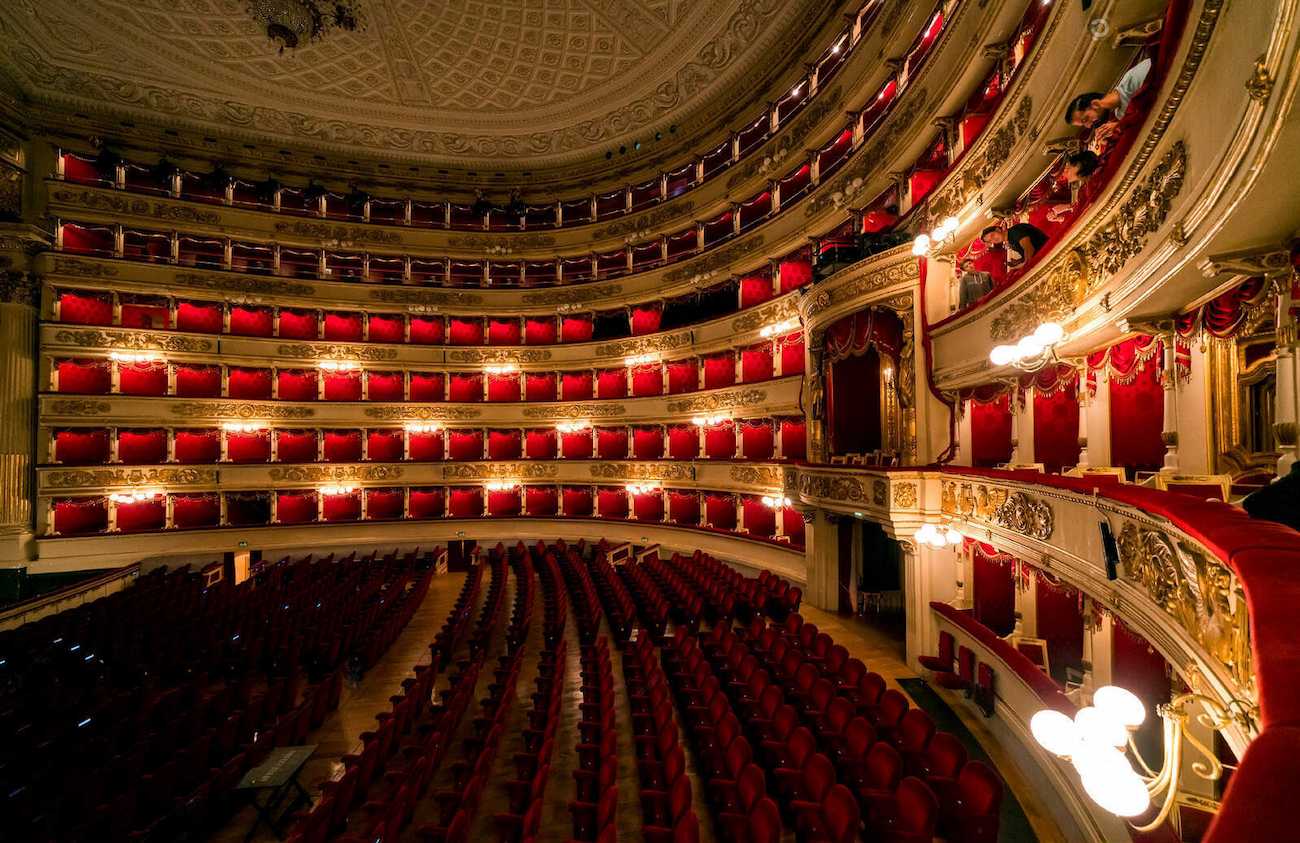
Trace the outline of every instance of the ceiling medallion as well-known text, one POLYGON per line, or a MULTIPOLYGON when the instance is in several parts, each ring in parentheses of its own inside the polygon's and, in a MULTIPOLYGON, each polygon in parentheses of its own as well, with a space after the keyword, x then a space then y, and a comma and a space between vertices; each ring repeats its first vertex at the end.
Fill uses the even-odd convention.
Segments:
POLYGON ((361 27, 358 8, 359 0, 250 0, 248 7, 249 14, 264 27, 270 40, 279 47, 279 52, 283 53, 286 48, 295 49, 307 40, 315 40, 334 28, 355 31, 361 27))

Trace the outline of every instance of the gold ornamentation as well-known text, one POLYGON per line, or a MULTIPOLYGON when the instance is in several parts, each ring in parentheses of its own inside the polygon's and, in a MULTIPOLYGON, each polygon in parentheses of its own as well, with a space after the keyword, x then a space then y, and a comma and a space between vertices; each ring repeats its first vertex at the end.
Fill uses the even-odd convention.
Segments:
POLYGON ((696 470, 694 466, 684 463, 649 463, 627 462, 621 463, 601 462, 590 465, 591 476, 595 479, 622 480, 696 480, 696 470))
POLYGON ((311 285, 295 282, 271 279, 191 273, 176 273, 171 282, 180 286, 217 292, 250 295, 272 295, 310 297, 315 291, 311 285))
POLYGON ((0 272, 0 303, 17 304, 37 306, 39 302, 40 279, 36 274, 18 271, 0 272))
POLYGON ((1031 96, 1025 95, 1021 99, 1015 111, 1008 120, 995 130, 987 135, 987 141, 981 145, 979 153, 962 165, 960 177, 937 195, 927 201, 927 210, 930 217, 937 220, 957 213, 986 183, 1009 158, 1015 146, 1029 126, 1033 106, 1031 96))
POLYGON ((688 280, 709 278, 735 261, 759 250, 765 242, 765 235, 760 233, 721 248, 684 264, 665 273, 662 283, 671 284, 688 280))
POLYGON ((1054 529, 1054 517, 1052 509, 1048 504, 1033 499, 1021 492, 1011 492, 994 512, 994 519, 999 525, 1031 538, 1043 541, 1050 539, 1054 529))
POLYGON ((464 406, 432 406, 426 405, 408 406, 402 405, 390 406, 365 407, 364 416, 381 420, 469 420, 481 417, 481 409, 464 406))
POLYGON ((781 485, 782 479, 780 471, 774 467, 756 466, 732 466, 730 471, 731 479, 739 483, 756 486, 776 487, 781 485))
POLYGON ((60 399, 50 402, 48 410, 50 415, 56 415, 87 416, 100 415, 110 412, 111 408, 110 403, 106 401, 87 399, 60 399))
POLYGON ((119 272, 118 266, 58 255, 53 258, 52 274, 65 275, 88 278, 110 278, 118 276, 119 272))
POLYGON ((872 503, 877 506, 883 507, 887 505, 888 501, 888 492, 889 484, 883 480, 875 479, 872 483, 872 503))
POLYGON ((893 492, 894 502, 897 507, 906 509, 915 508, 917 505, 917 484, 909 482, 907 483, 897 483, 893 485, 893 492))
POLYGON ((624 415, 626 411, 625 407, 619 402, 583 404, 568 403, 551 406, 526 406, 523 410, 523 414, 526 418, 542 420, 553 420, 599 418, 604 418, 624 415))
POLYGON ((501 348, 502 349, 452 349, 446 352, 448 361, 456 363, 531 363, 544 361, 552 359, 552 351, 534 348, 530 349, 521 348, 517 350, 501 348))
POLYGON ((671 414, 737 409, 759 405, 767 401, 767 391, 758 389, 749 388, 708 394, 694 397, 681 401, 668 402, 667 412, 671 414))
POLYGON ((401 243, 401 235, 396 232, 353 225, 349 226, 324 223, 295 222, 276 222, 275 227, 276 234, 328 242, 346 242, 382 245, 393 245, 401 243))
POLYGON ((802 497, 823 499, 842 502, 865 503, 868 499, 866 488, 858 478, 848 476, 820 474, 801 474, 799 480, 799 492, 802 497))
POLYGON ((578 305, 615 297, 621 294, 623 289, 620 284, 607 283, 605 284, 591 284, 560 288, 537 292, 524 293, 522 299, 523 305, 534 306, 578 305))
POLYGON ((443 479, 458 479, 462 480, 511 478, 536 479, 554 478, 558 476, 558 465, 538 462, 509 462, 507 463, 470 463, 445 465, 442 470, 443 479))
POLYGON ((398 479, 403 475, 403 467, 393 465, 378 465, 366 466, 345 465, 341 466, 289 466, 272 468, 268 473, 270 480, 274 482, 368 481, 386 481, 398 479))
POLYGON ((135 486, 162 486, 167 487, 180 486, 209 485, 217 483, 218 471, 214 468, 117 468, 111 469, 62 470, 46 472, 42 477, 42 486, 54 489, 65 489, 95 487, 135 486))
POLYGON ((76 205, 86 209, 110 212, 119 216, 142 216, 160 220, 176 221, 202 225, 221 225, 221 215, 215 211, 191 207, 187 205, 171 205, 120 194, 110 194, 87 190, 56 189, 51 194, 52 202, 76 205))
POLYGON ((651 231, 656 227, 673 219, 691 213, 695 206, 694 200, 688 200, 660 206, 643 214, 619 220, 593 232, 591 239, 596 240, 633 235, 639 232, 651 231))
POLYGON ((806 311, 810 318, 841 304, 850 303, 860 304, 859 299, 873 292, 900 284, 913 282, 919 279, 919 262, 910 255, 910 244, 872 257, 871 262, 856 270, 851 270, 840 276, 843 280, 824 285, 810 296, 806 311), (877 265, 883 261, 891 261, 882 267, 877 265))
POLYGON ((432 290, 392 289, 375 289, 369 291, 369 298, 374 301, 396 304, 440 307, 448 305, 465 306, 481 305, 482 297, 472 293, 432 290))
POLYGON ((269 403, 258 403, 212 401, 208 402, 186 402, 170 405, 171 414, 182 418, 281 419, 297 419, 315 417, 315 409, 309 407, 269 403))
POLYGON ((1058 320, 1072 312, 1085 296, 1090 285, 1090 275, 1087 259, 1079 249, 1072 249, 1054 262, 1039 283, 1025 290, 1023 294, 1008 302, 995 316, 990 327, 991 338, 996 341, 1012 339, 1027 335, 1043 322, 1058 320))
POLYGON ((1250 97, 1254 100, 1261 103, 1267 100, 1273 88, 1275 81, 1267 66, 1267 54, 1261 54, 1255 61, 1252 73, 1246 82, 1245 87, 1250 97))
POLYGON ((523 233, 504 236, 492 236, 484 234, 470 234, 453 237, 448 240, 448 246, 452 248, 483 251, 491 255, 508 254, 514 251, 555 247, 556 239, 552 235, 536 233, 523 233))
POLYGON ((636 337, 616 342, 601 344, 595 350, 596 357, 620 357, 666 351, 691 346, 693 339, 693 333, 690 329, 675 333, 636 337))
POLYGON ((277 352, 281 356, 297 358, 330 360, 330 359, 379 361, 396 359, 397 355, 396 349, 362 345, 329 345, 291 344, 293 345, 278 345, 277 352))
POLYGON ((729 192, 745 181, 760 175, 774 175, 790 155, 802 152, 804 143, 815 127, 832 114, 838 112, 843 101, 843 89, 838 85, 833 91, 819 93, 813 104, 792 124, 782 127, 776 142, 765 148, 751 153, 735 173, 728 178, 726 185, 729 192))
POLYGON ((732 321, 732 332, 737 333, 759 329, 771 323, 780 322, 795 316, 797 312, 797 298, 793 296, 785 296, 775 301, 752 309, 732 321))
POLYGON ((215 342, 208 339, 169 335, 165 333, 124 332, 90 329, 73 330, 69 329, 60 329, 54 334, 53 342, 57 344, 70 344, 83 347, 146 350, 159 350, 169 352, 193 352, 197 353, 210 352, 215 349, 215 342))

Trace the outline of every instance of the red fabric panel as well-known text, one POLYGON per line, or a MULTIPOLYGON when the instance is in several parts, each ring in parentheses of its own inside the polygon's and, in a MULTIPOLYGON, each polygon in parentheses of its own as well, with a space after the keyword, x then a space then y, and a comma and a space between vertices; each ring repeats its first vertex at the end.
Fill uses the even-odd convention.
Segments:
POLYGON ((367 520, 391 520, 403 517, 404 495, 400 489, 366 489, 365 493, 367 520))
POLYGON ((237 367, 229 367, 228 372, 228 391, 231 398, 262 400, 269 399, 272 394, 272 373, 270 369, 260 369, 237 367))
POLYGON ((805 348, 801 334, 793 334, 783 338, 779 342, 781 358, 782 376, 788 376, 796 374, 802 374, 805 370, 805 348))
POLYGON ((317 494, 313 491, 305 492, 277 492, 277 522, 281 524, 293 524, 308 523, 316 521, 317 513, 317 494))
POLYGON ((367 317, 368 321, 367 329, 369 342, 401 343, 405 341, 404 337, 405 331, 403 317, 397 314, 372 314, 367 317))
POLYGON ((297 401, 317 401, 318 387, 318 373, 314 370, 293 370, 288 369, 277 371, 277 393, 280 400, 297 401))
POLYGON ((779 275, 780 293, 785 293, 804 285, 812 280, 812 269, 810 260, 804 257, 793 259, 788 259, 781 262, 779 268, 779 275))
POLYGON ((689 460, 696 459, 699 454, 699 429, 692 425, 673 425, 668 430, 668 449, 669 457, 674 460, 689 460))
POLYGON ((597 516, 603 518, 626 518, 628 514, 628 495, 623 489, 599 489, 597 495, 597 516))
POLYGON ((111 295, 107 293, 99 293, 64 291, 59 293, 59 319, 64 323, 88 325, 111 326, 113 321, 113 311, 111 295))
POLYGON ((566 459, 590 459, 593 453, 593 438, 591 429, 582 431, 565 433, 560 434, 562 456, 566 459))
POLYGON ((423 489, 411 488, 409 498, 409 510, 411 518, 429 518, 442 517, 445 505, 444 495, 442 489, 423 489))
POLYGON ((774 454, 774 437, 772 424, 764 421, 746 421, 741 424, 741 454, 744 459, 753 460, 770 460, 774 454))
POLYGON ((1165 449, 1161 436, 1163 425, 1163 393, 1157 365, 1154 361, 1141 370, 1134 373, 1132 384, 1121 384, 1113 374, 1110 379, 1110 429, 1124 434, 1111 436, 1111 464, 1133 470, 1158 470, 1163 464, 1165 449))
POLYGON ((483 401, 483 376, 479 374, 462 374, 452 373, 450 377, 448 393, 448 400, 462 403, 483 401))
MULTIPOLYGON (((1169 702, 1171 694, 1168 666, 1163 656, 1142 637, 1116 617, 1113 625, 1112 648, 1112 682, 1131 691, 1146 703, 1148 710, 1153 712, 1157 705, 1169 702)), ((1160 718, 1149 716, 1134 738, 1146 758, 1157 757, 1160 745, 1160 718)))
POLYGON ((371 430, 366 433, 366 455, 368 460, 386 462, 399 461, 403 460, 403 432, 399 430, 371 430))
POLYGON ((495 345, 520 345, 522 338, 522 333, 519 319, 488 318, 488 344, 495 345))
POLYGON ((323 459, 328 462, 355 462, 361 460, 362 452, 362 439, 360 431, 352 430, 333 430, 324 432, 323 445, 323 459))
POLYGON ((107 519, 108 513, 106 500, 102 498, 92 499, 70 499, 56 500, 53 505, 54 530, 63 535, 80 535, 103 532, 107 529, 107 519))
POLYGON ((1034 461, 1043 463, 1048 473, 1059 473, 1063 467, 1071 467, 1078 464, 1080 449, 1078 442, 1079 420, 1079 406, 1073 390, 1063 389, 1048 398, 1034 390, 1034 461))
POLYGON ((167 365, 161 362, 151 362, 149 363, 129 363, 119 364, 119 392, 124 395, 160 396, 167 394, 167 365))
POLYGON ((976 466, 989 466, 1010 461, 1012 454, 1011 436, 1012 424, 1009 396, 1003 392, 994 402, 986 403, 972 401, 969 410, 971 414, 972 464, 976 466))
POLYGON ((444 434, 440 432, 430 433, 413 433, 408 434, 409 450, 409 459, 413 461, 441 461, 444 457, 444 434))
POLYGON ((773 296, 773 286, 771 278, 762 275, 751 275, 741 279, 739 293, 739 305, 741 309, 749 308, 770 300, 773 296))
POLYGON ((164 305, 151 305, 135 303, 122 303, 119 323, 125 328, 164 329, 170 328, 170 315, 169 308, 164 305))
POLYGON ((409 395, 411 401, 428 402, 440 402, 444 401, 445 392, 444 375, 440 373, 410 373, 410 390, 409 395))
POLYGON ((801 547, 805 545, 805 526, 802 516, 798 511, 791 508, 784 508, 781 513, 783 532, 790 540, 792 546, 801 547))
POLYGON ((251 493, 226 493, 226 519, 228 524, 232 526, 249 526, 264 525, 270 523, 270 493, 264 492, 255 492, 251 493))
POLYGON ((494 460, 515 460, 520 458, 522 445, 520 434, 517 430, 493 430, 488 432, 488 458, 494 460))
POLYGON ((658 426, 646 428, 640 427, 633 429, 633 458, 640 460, 651 460, 663 458, 664 448, 663 436, 658 426))
POLYGON ((118 460, 125 464, 156 464, 165 462, 167 457, 167 437, 165 431, 161 429, 150 430, 118 430, 118 460))
POLYGON ((524 324, 524 342, 528 345, 541 345, 554 344, 557 340, 558 331, 555 317, 526 317, 524 324))
POLYGON ((632 510, 634 518, 639 521, 662 522, 664 515, 664 505, 662 495, 656 493, 652 494, 639 494, 634 496, 632 510))
POLYGON ((780 432, 783 458, 791 460, 806 460, 806 426, 804 421, 800 420, 783 419, 780 424, 780 432))
POLYGON ((439 345, 443 343, 445 338, 445 327, 443 318, 439 316, 410 316, 410 326, 409 341, 414 344, 426 344, 439 345))
POLYGON ((1295 834, 1295 816, 1288 807, 1294 797, 1294 778, 1290 775, 1279 775, 1280 771, 1291 771, 1300 752, 1300 728, 1289 726, 1273 726, 1267 728, 1250 742, 1243 756, 1238 770, 1233 773, 1222 803, 1202 843, 1240 843, 1244 839, 1267 841, 1282 841, 1295 834))
POLYGON ((586 488, 565 487, 563 491, 563 511, 566 516, 579 517, 586 517, 591 515, 593 511, 593 497, 591 491, 586 488))
POLYGON ((626 459, 628 452, 628 436, 625 428, 599 428, 596 433, 597 447, 596 452, 599 459, 626 459))
POLYGON ((730 530, 734 529, 736 525, 736 509, 734 499, 728 495, 716 495, 710 494, 705 497, 705 517, 706 525, 717 529, 730 530))
POLYGON ((521 375, 518 373, 499 375, 487 375, 487 401, 492 402, 516 402, 520 400, 521 375))
POLYGON ((632 397, 644 397, 661 395, 663 391, 663 376, 662 367, 658 364, 650 364, 634 367, 631 372, 632 397))
POLYGON ((178 528, 201 528, 218 526, 220 517, 220 500, 218 494, 176 494, 171 496, 174 526, 178 528))
POLYGON ((944 175, 944 171, 936 170, 915 170, 910 177, 910 187, 913 200, 918 202, 928 194, 944 175))
POLYGON ((454 488, 450 490, 448 505, 448 516, 455 518, 481 517, 483 511, 483 503, 482 492, 478 489, 454 488))
POLYGON ((308 339, 318 339, 318 320, 316 311, 281 308, 279 315, 279 338, 308 339))
POLYGON ((710 459, 734 459, 736 455, 736 437, 735 426, 730 422, 725 422, 719 425, 707 427, 705 431, 705 456, 710 459))
POLYGON ((361 512, 361 495, 358 490, 350 493, 324 496, 322 504, 322 512, 325 521, 330 522, 359 520, 361 512))
MULTIPOLYGON (((348 372, 325 372, 322 377, 324 401, 360 401, 362 396, 362 371, 350 371, 348 372)), ((281 398, 285 397, 281 392, 281 398)))
POLYGON ((662 303, 630 308, 630 328, 632 336, 639 336, 659 332, 662 316, 662 303))
POLYGON ((108 394, 111 388, 111 374, 108 360, 61 360, 56 363, 58 378, 58 389, 59 393, 108 394))
POLYGON ((698 495, 681 492, 669 491, 667 495, 668 499, 669 520, 673 523, 691 526, 698 525, 700 512, 698 495))
POLYGON ((667 387, 667 393, 671 395, 696 391, 699 383, 698 365, 696 359, 692 359, 669 362, 666 366, 668 382, 667 387))
POLYGON ((1041 572, 1036 579, 1036 611, 1037 637, 1045 639, 1048 643, 1048 653, 1052 677, 1064 686, 1066 679, 1066 669, 1070 667, 1078 668, 1082 664, 1084 624, 1079 604, 1080 598, 1078 591, 1063 583, 1053 584, 1041 572))
POLYGON ((734 384, 736 375, 734 358, 732 352, 726 352, 721 354, 713 355, 704 358, 704 389, 710 389, 723 388, 734 384))
POLYGON ((449 317, 448 340, 450 345, 482 345, 484 341, 483 323, 481 319, 473 318, 449 317))
POLYGON ((323 338, 327 340, 359 342, 364 339, 364 326, 362 313, 354 312, 326 312, 324 315, 323 338))
POLYGON ((367 401, 390 401, 394 402, 404 400, 404 378, 401 372, 372 372, 365 372, 367 401))
POLYGON ((74 429, 57 431, 54 436, 54 455, 57 462, 68 465, 86 465, 103 464, 108 461, 110 451, 108 431, 104 429, 74 429))
POLYGON ((744 525, 747 532, 752 535, 763 537, 775 536, 776 514, 775 510, 765 505, 759 500, 747 497, 743 499, 744 515, 744 525))
POLYGON ((568 372, 561 375, 561 389, 560 396, 563 401, 587 400, 594 397, 593 388, 593 378, 591 372, 568 372))
POLYGON ((1000 560, 992 559, 977 544, 973 554, 973 610, 975 619, 999 636, 1010 634, 1014 627, 1014 591, 1015 587, 1012 575, 1012 563, 1007 559, 1000 560))
POLYGON ((118 532, 138 532, 162 530, 165 526, 165 500, 161 496, 155 499, 124 504, 118 504, 116 508, 116 523, 118 532))
POLYGON ((876 307, 870 307, 839 319, 828 328, 825 337, 825 348, 831 360, 840 360, 847 357, 860 355, 875 347, 879 353, 888 356, 896 356, 902 347, 903 326, 901 320, 895 313, 876 307))
POLYGON ((556 379, 555 375, 551 373, 525 373, 525 400, 529 402, 546 402, 555 401, 557 396, 556 379))
POLYGON ((826 397, 826 413, 830 421, 830 445, 833 453, 865 453, 881 447, 883 439, 881 419, 880 357, 874 347, 867 349, 861 356, 850 356, 836 360, 831 364, 826 397))
POLYGON ((534 516, 548 516, 557 514, 558 498, 555 488, 539 486, 530 486, 525 488, 525 501, 527 514, 534 516))
POLYGON ((215 303, 178 301, 176 314, 177 330, 204 333, 221 333, 223 329, 223 321, 222 306, 215 303))
POLYGON ((561 318, 561 343, 576 343, 592 341, 594 327, 593 318, 589 315, 581 316, 565 316, 561 318))
POLYGON ((176 461, 182 464, 207 464, 216 463, 220 456, 220 436, 218 431, 213 429, 205 429, 187 430, 181 429, 175 431, 174 438, 175 442, 174 449, 176 461))
POLYGON ((277 461, 285 463, 315 462, 318 458, 318 444, 316 430, 278 430, 275 432, 277 461))
POLYGON ((552 429, 537 429, 525 431, 524 454, 526 459, 554 459, 558 454, 557 432, 552 429))
POLYGON ((521 503, 520 490, 516 488, 508 490, 489 491, 487 497, 487 504, 488 514, 492 516, 507 517, 518 516, 521 511, 521 503))
MULTIPOLYGON (((176 395, 182 397, 219 397, 221 393, 221 368, 215 365, 201 365, 179 364, 175 368, 175 381, 176 395)), ((269 387, 269 377, 267 383, 269 387)))
POLYGON ((596 397, 602 399, 622 398, 627 397, 627 379, 626 370, 622 368, 601 370, 598 374, 596 397))
POLYGON ((746 383, 770 379, 774 373, 774 367, 770 343, 758 346, 742 350, 741 355, 741 368, 742 382, 746 383))
POLYGON ((475 430, 457 430, 449 432, 449 439, 447 447, 449 459, 461 461, 474 461, 483 459, 483 439, 481 431, 475 430))

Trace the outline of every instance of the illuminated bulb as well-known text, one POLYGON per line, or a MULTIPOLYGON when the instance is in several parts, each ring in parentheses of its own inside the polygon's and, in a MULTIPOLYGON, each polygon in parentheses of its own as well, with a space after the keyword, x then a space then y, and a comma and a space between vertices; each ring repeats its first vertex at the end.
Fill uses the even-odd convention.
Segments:
POLYGON ((1023 337, 1017 344, 1016 347, 1020 356, 1025 358, 1034 357, 1040 354, 1044 351, 1045 345, 1032 335, 1023 337))
POLYGON ((409 433, 431 433, 436 432, 441 429, 441 425, 435 422, 409 422, 404 425, 405 430, 409 433))
POLYGON ((1127 743, 1128 733, 1123 723, 1108 713, 1094 706, 1089 706, 1080 709, 1075 716, 1075 723, 1083 740, 1100 746, 1121 747, 1127 743))
POLYGON ((1136 728, 1146 720, 1146 707, 1138 697, 1126 689, 1111 684, 1100 688, 1094 693, 1093 702, 1094 706, 1128 728, 1136 728))
POLYGON ((349 494, 355 491, 357 487, 353 485, 331 485, 318 487, 318 492, 323 495, 329 496, 349 494))
POLYGON ((1142 779, 1129 768, 1128 772, 1106 776, 1098 775, 1080 776, 1086 793, 1100 806, 1111 813, 1121 817, 1136 817, 1146 812, 1150 807, 1150 796, 1142 779))
POLYGON ((254 432, 264 427, 264 423, 258 422, 224 422, 221 427, 227 432, 232 432, 245 433, 254 432))
POLYGON ((786 507, 790 507, 793 503, 789 497, 783 497, 781 500, 783 505, 786 507))
POLYGON ((1035 331, 1032 336, 1045 346, 1050 346, 1060 341, 1064 336, 1064 330, 1058 323, 1052 322, 1043 322, 1035 331))
POLYGON ((491 375, 502 375, 514 373, 518 371, 518 367, 513 364, 502 364, 498 365, 489 365, 484 367, 484 373, 491 375))
POLYGON ((948 527, 943 534, 946 543, 950 545, 957 545, 962 543, 963 539, 962 534, 951 527, 948 527))
POLYGON ((927 254, 930 248, 931 242, 929 235, 923 233, 918 235, 914 240, 912 251, 914 256, 923 256, 927 254))
POLYGON ((1031 733, 1040 746, 1055 755, 1062 757, 1073 757, 1079 749, 1080 741, 1078 730, 1073 720, 1061 712, 1051 709, 1043 709, 1032 716, 1030 723, 1031 733))
POLYGON ((492 480, 485 483, 485 488, 489 491, 503 491, 511 489, 517 485, 517 481, 511 480, 492 480))
POLYGON ((325 360, 318 364, 319 368, 326 371, 352 371, 358 369, 358 364, 353 361, 347 361, 325 360))
POLYGON ((994 347, 990 353, 990 362, 996 366, 1004 366, 1009 364, 1019 358, 1018 350, 1015 346, 999 345, 994 347))
POLYGON ((136 352, 114 351, 110 353, 110 358, 116 362, 132 364, 139 363, 153 362, 162 360, 161 356, 152 352, 136 352))
POLYGON ((955 233, 960 226, 960 220, 955 216, 949 216, 944 220, 942 224, 948 233, 955 233))

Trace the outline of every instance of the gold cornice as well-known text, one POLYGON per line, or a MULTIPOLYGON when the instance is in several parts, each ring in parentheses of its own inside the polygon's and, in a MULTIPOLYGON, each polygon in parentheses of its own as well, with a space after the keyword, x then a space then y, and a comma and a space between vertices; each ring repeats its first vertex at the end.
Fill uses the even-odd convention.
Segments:
POLYGON ((404 468, 396 465, 375 465, 371 466, 351 465, 329 466, 301 465, 272 467, 267 474, 271 480, 277 482, 327 482, 350 481, 393 481, 402 477, 404 468))
POLYGON ((45 472, 41 474, 41 488, 51 490, 80 490, 90 488, 138 487, 175 487, 213 485, 218 481, 218 468, 185 467, 181 468, 140 468, 62 469, 45 472))
POLYGON ((411 420, 416 421, 436 421, 449 420, 462 421, 480 418, 482 414, 480 409, 463 405, 435 406, 431 405, 397 406, 382 406, 366 407, 363 414, 368 418, 389 421, 411 420))
POLYGON ((677 414, 746 408, 760 405, 767 401, 767 390, 749 387, 738 389, 732 389, 701 395, 678 401, 668 402, 667 411, 671 414, 677 414))

